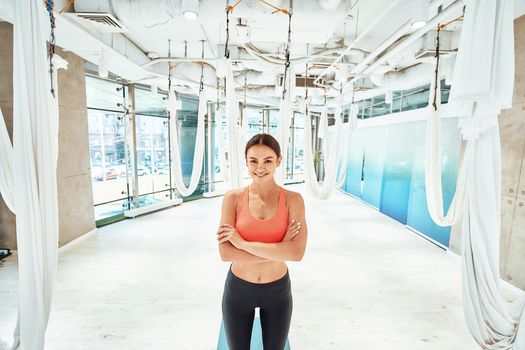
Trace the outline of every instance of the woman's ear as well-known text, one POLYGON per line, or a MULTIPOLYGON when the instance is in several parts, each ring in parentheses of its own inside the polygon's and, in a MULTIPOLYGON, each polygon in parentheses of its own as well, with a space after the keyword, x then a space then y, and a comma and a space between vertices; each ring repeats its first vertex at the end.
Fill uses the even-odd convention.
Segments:
POLYGON ((276 163, 276 167, 280 166, 280 164, 282 160, 282 156, 279 156, 276 163))

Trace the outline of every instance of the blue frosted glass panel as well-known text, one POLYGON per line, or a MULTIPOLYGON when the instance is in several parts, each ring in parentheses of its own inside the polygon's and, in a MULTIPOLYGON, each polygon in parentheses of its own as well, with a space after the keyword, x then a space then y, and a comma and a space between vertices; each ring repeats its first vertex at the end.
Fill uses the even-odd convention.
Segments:
POLYGON ((380 211, 402 223, 405 224, 407 219, 407 211, 412 172, 412 167, 414 155, 415 141, 415 134, 417 131, 417 127, 416 123, 402 123, 404 124, 390 125, 388 126, 383 173, 381 196, 380 211))
MULTIPOLYGON (((426 122, 418 122, 417 144, 413 170, 408 211, 407 225, 426 235, 445 246, 449 246, 450 232, 450 227, 443 227, 439 226, 433 222, 428 211, 425 188, 425 164, 426 122)), ((456 118, 448 118, 442 120, 442 181, 444 209, 445 214, 450 206, 455 190, 457 171, 457 166, 460 148, 460 136, 456 118)))
POLYGON ((349 152, 349 157, 346 178, 343 188, 344 192, 350 193, 359 198, 361 198, 361 189, 363 157, 364 148, 363 129, 355 129, 352 136, 349 152))
POLYGON ((387 126, 382 127, 368 128, 363 129, 365 143, 363 176, 362 199, 374 207, 379 208, 380 204, 382 183, 386 136, 386 132, 387 126))

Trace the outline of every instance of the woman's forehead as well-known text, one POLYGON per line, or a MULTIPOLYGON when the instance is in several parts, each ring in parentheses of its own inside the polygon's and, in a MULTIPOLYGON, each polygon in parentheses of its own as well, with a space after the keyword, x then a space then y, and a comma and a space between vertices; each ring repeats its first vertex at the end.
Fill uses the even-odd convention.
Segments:
POLYGON ((268 146, 260 144, 253 146, 249 148, 247 153, 248 157, 261 158, 272 157, 276 157, 276 154, 274 150, 268 146))

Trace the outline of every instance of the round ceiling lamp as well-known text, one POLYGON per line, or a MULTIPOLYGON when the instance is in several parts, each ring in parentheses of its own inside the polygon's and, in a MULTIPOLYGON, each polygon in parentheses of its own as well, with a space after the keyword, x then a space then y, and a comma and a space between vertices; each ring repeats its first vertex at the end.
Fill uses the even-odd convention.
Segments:
POLYGON ((199 1, 197 0, 182 0, 181 9, 183 14, 185 18, 192 20, 196 19, 199 15, 198 13, 199 7, 199 1))
POLYGON ((322 8, 329 11, 335 10, 339 5, 341 1, 342 0, 319 0, 319 3, 322 8))
POLYGON ((416 30, 425 26, 427 22, 429 14, 429 0, 414 0, 410 6, 411 20, 412 21, 411 26, 411 30, 416 30))

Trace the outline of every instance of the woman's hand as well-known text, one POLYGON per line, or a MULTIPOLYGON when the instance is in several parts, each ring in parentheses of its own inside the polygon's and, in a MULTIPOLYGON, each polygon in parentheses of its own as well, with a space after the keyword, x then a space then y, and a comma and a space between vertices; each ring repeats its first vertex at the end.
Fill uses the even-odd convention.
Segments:
POLYGON ((289 224, 287 231, 285 235, 282 240, 283 242, 288 241, 292 241, 300 232, 301 227, 301 223, 294 220, 292 220, 289 224))
POLYGON ((238 249, 242 249, 243 244, 246 242, 239 234, 234 227, 229 224, 223 224, 219 226, 217 241, 218 240, 220 245, 228 240, 232 245, 238 249))

